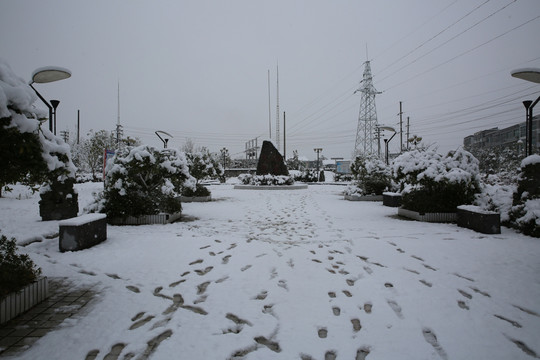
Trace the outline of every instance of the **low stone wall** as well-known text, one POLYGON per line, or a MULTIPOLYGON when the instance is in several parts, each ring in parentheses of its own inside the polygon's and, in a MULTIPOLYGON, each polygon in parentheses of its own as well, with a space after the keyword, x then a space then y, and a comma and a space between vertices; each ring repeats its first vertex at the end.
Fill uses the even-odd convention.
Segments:
POLYGON ((465 205, 467 206, 458 206, 457 211, 457 225, 466 228, 485 234, 501 234, 500 223, 500 214, 495 212, 487 211, 475 206, 465 205))
POLYGON ((130 216, 123 218, 119 217, 113 218, 108 219, 109 224, 114 225, 137 225, 160 224, 164 224, 171 223, 177 220, 181 217, 181 212, 171 214, 165 213, 153 215, 145 215, 136 217, 130 216))
POLYGON ((61 252, 70 251, 76 251, 92 247, 93 246, 106 240, 107 236, 107 220, 105 214, 87 214, 82 216, 64 220, 59 222, 59 247, 61 252))
POLYGON ((352 201, 383 201, 383 196, 381 195, 345 195, 344 198, 345 200, 352 201))
POLYGON ((452 222, 456 222, 457 218, 457 213, 421 213, 399 207, 398 210, 398 215, 409 218, 415 220, 426 222, 435 222, 439 223, 452 222))

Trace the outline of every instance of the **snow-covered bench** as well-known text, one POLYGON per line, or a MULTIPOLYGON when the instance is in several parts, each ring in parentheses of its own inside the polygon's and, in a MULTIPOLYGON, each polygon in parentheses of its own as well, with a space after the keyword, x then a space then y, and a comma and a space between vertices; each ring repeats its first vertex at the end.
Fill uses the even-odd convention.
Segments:
POLYGON ((107 239, 107 229, 106 214, 87 214, 81 216, 68 219, 59 222, 59 247, 61 252, 70 251, 75 251, 89 248, 107 239))
POLYGON ((457 226, 468 228, 485 234, 501 234, 500 225, 500 214, 496 212, 487 211, 477 206, 469 205, 462 205, 457 207, 457 226))

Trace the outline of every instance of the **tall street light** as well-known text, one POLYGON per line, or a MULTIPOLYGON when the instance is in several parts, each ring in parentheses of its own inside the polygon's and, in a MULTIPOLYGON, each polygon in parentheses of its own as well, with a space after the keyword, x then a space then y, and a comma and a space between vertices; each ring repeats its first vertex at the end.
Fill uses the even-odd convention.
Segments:
POLYGON ((160 136, 160 132, 162 134, 170 137, 172 138, 174 137, 170 134, 164 131, 158 130, 159 131, 155 131, 155 133, 163 143, 164 145, 164 150, 165 148, 166 150, 169 139, 170 138, 163 138, 160 136))
MULTIPOLYGON (((533 111, 534 106, 540 101, 540 96, 534 101, 530 100, 522 101, 526 109, 526 147, 525 156, 532 155, 532 146, 533 138, 532 133, 533 111)), ((524 68, 520 69, 517 69, 511 72, 511 76, 517 78, 536 83, 540 83, 540 68, 524 68)))
MULTIPOLYGON (((54 112, 59 102, 56 102, 56 105, 49 104, 44 98, 32 85, 34 83, 47 83, 62 80, 71 77, 71 71, 67 69, 59 67, 51 66, 37 68, 32 74, 32 80, 28 85, 34 90, 36 94, 43 102, 49 109, 49 130, 53 133, 53 107, 54 105, 54 112)), ((56 136, 56 126, 54 126, 54 133, 56 136)), ((53 103, 54 99, 50 102, 53 103)))
POLYGON ((384 139, 385 145, 385 155, 386 163, 388 166, 389 162, 389 155, 388 153, 389 143, 393 138, 396 134, 396 130, 392 127, 386 126, 380 126, 379 129, 382 130, 392 131, 393 133, 393 135, 389 138, 391 139, 384 139))

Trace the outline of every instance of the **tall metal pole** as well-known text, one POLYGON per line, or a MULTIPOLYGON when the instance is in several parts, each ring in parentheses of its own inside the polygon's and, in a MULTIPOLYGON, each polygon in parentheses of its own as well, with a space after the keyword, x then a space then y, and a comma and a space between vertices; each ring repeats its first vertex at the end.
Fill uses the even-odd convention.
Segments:
POLYGON ((287 159, 286 158, 286 114, 284 111, 284 118, 283 116, 284 121, 283 130, 283 157, 286 163, 287 159))
POLYGON ((410 125, 409 119, 409 115, 407 118, 407 129, 406 144, 407 144, 406 147, 407 152, 409 149, 409 142, 408 140, 410 135, 409 134, 409 123, 410 125))
POLYGON ((400 154, 403 150, 403 135, 402 122, 403 124, 402 117, 402 113, 403 115, 402 108, 402 101, 400 101, 400 114, 399 112, 400 118, 400 154))
POLYGON ((270 72, 268 69, 268 106, 269 124, 269 139, 270 141, 272 137, 271 122, 271 108, 270 89, 270 72))
POLYGON ((36 94, 48 108, 49 110, 49 130, 52 134, 53 130, 53 112, 51 104, 49 104, 41 94, 33 87, 32 83, 30 83, 29 86, 33 89, 36 94))
POLYGON ((279 102, 279 68, 277 65, 277 91, 276 110, 276 144, 278 148, 278 152, 280 149, 280 122, 279 117, 280 119, 279 102))
POLYGON ((78 110, 77 123, 77 144, 79 144, 80 138, 80 110, 78 110))

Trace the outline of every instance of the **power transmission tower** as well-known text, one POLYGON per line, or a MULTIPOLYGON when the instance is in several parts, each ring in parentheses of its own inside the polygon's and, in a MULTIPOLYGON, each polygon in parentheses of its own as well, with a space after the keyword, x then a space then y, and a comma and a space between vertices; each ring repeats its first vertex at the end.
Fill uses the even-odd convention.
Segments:
POLYGON ((361 82, 361 87, 354 92, 361 92, 361 98, 358 121, 357 131, 355 145, 355 156, 362 155, 367 156, 376 154, 377 148, 377 138, 375 133, 378 123, 375 102, 375 96, 382 92, 377 92, 372 83, 372 75, 370 65, 370 61, 366 61, 363 75, 363 79, 361 82))

